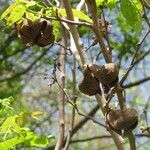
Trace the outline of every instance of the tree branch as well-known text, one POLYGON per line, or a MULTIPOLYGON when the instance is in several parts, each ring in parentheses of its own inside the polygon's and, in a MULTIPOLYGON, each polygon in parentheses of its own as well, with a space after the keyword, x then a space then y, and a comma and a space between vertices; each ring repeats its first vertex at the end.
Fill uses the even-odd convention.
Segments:
POLYGON ((135 82, 124 85, 123 88, 130 88, 136 86, 137 86, 146 82, 150 80, 150 77, 146 77, 148 78, 145 78, 135 82))
MULTIPOLYGON (((81 67, 86 64, 87 64, 88 60, 87 61, 87 57, 84 50, 83 45, 80 39, 77 29, 75 25, 68 24, 68 25, 70 29, 70 31, 74 40, 76 47, 80 56, 81 62, 82 62, 82 66, 81 67)), ((65 9, 66 9, 67 17, 69 20, 74 21, 74 18, 70 2, 69 0, 63 0, 65 9)))
MULTIPOLYGON (((59 108, 59 127, 58 138, 55 148, 55 150, 61 150, 63 145, 64 138, 65 126, 65 95, 64 91, 60 88, 60 96, 58 100, 59 108)), ((64 89, 65 87, 65 59, 66 59, 65 57, 66 49, 65 49, 62 47, 61 48, 59 57, 59 61, 61 65, 60 68, 61 73, 60 77, 60 81, 58 81, 62 88, 64 89)), ((66 36, 67 38, 66 32, 63 27, 62 32, 62 40, 61 45, 63 45, 65 47, 67 47, 67 40, 66 36)))
MULTIPOLYGON (((75 126, 72 130, 71 135, 71 137, 83 127, 85 123, 86 124, 90 119, 91 118, 85 118, 85 117, 76 125, 75 126)), ((93 117, 99 109, 99 105, 97 105, 86 115, 89 116, 93 117)), ((44 150, 54 150, 55 145, 53 145, 49 147, 44 150)), ((63 143, 64 146, 66 142, 66 141, 66 137, 63 143)))
POLYGON ((145 20, 149 27, 150 29, 150 24, 149 19, 146 13, 145 6, 149 6, 150 5, 145 5, 148 3, 144 0, 140 0, 143 10, 145 20))
POLYGON ((104 57, 107 63, 111 62, 112 61, 110 56, 107 50, 102 37, 102 34, 99 28, 101 27, 98 25, 97 10, 96 4, 95 0, 85 0, 86 3, 88 7, 90 14, 91 12, 93 23, 93 31, 95 32, 96 36, 96 38, 102 51, 104 57))
POLYGON ((133 131, 128 132, 127 134, 129 141, 130 146, 130 150, 136 150, 135 138, 132 132, 133 131))
POLYGON ((69 24, 72 25, 86 26, 90 28, 92 28, 92 24, 85 22, 80 22, 82 21, 78 22, 80 21, 75 21, 63 18, 58 17, 60 18, 50 17, 45 16, 46 19, 49 20, 56 20, 64 22, 69 24))
POLYGON ((124 75, 120 81, 120 84, 122 87, 124 82, 128 76, 130 72, 136 64, 140 62, 150 51, 150 50, 144 53, 143 52, 143 56, 142 54, 136 61, 135 59, 137 55, 139 49, 146 38, 150 32, 150 30, 149 28, 145 35, 141 41, 141 42, 138 43, 137 46, 136 50, 131 62, 129 67, 124 75))
MULTIPOLYGON (((73 59, 73 65, 72 74, 73 82, 72 97, 73 95, 72 101, 74 105, 76 105, 77 93, 77 87, 76 83, 77 85, 76 74, 76 68, 77 70, 76 65, 76 60, 74 56, 73 59)), ((66 143, 64 149, 64 150, 68 150, 70 144, 72 132, 74 126, 75 118, 75 107, 73 107, 72 110, 72 117, 69 130, 68 133, 68 135, 66 139, 66 143)))
MULTIPOLYGON (((113 137, 110 135, 103 135, 99 136, 96 136, 82 139, 76 139, 71 141, 71 144, 81 142, 86 142, 95 140, 100 139, 105 139, 103 138, 107 139, 111 139, 113 137)), ((146 137, 149 138, 150 136, 149 134, 135 134, 135 137, 140 138, 146 137)))

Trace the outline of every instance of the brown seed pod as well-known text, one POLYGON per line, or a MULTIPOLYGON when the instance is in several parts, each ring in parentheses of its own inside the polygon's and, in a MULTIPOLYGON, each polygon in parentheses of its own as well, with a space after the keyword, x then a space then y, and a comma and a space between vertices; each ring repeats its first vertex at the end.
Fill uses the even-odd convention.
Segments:
POLYGON ((89 69, 88 68, 87 66, 84 72, 84 76, 82 80, 80 81, 78 86, 80 91, 85 94, 90 96, 94 95, 98 93, 101 93, 99 86, 99 83, 94 77, 91 73, 89 69))
POLYGON ((116 131, 120 131, 122 130, 126 131, 130 131, 134 129, 137 126, 138 122, 138 114, 136 110, 132 108, 128 108, 122 111, 120 110, 112 110, 108 113, 106 117, 108 125, 109 125, 109 127, 116 131))
POLYGON ((20 30, 21 34, 22 34, 27 37, 30 37, 35 38, 39 33, 42 27, 43 23, 40 19, 39 19, 33 22, 31 20, 27 20, 27 18, 23 23, 20 30))
POLYGON ((53 32, 53 26, 48 22, 44 20, 43 23, 42 28, 39 35, 38 35, 37 39, 36 44, 42 47, 46 46, 50 44, 54 43, 55 38, 53 32))
POLYGON ((43 24, 43 22, 39 19, 35 21, 34 22, 28 19, 24 19, 24 21, 20 22, 22 23, 17 24, 17 31, 20 37, 27 46, 31 46, 35 44, 35 40, 38 35, 39 34, 43 24))
POLYGON ((109 63, 102 66, 99 66, 95 64, 90 65, 89 67, 91 71, 98 80, 103 84, 107 86, 110 86, 111 87, 115 85, 118 80, 118 76, 119 70, 117 66, 118 65, 116 65, 112 63, 109 63))
POLYGON ((27 37, 26 34, 26 30, 24 35, 21 30, 22 27, 24 31, 25 29, 29 30, 29 27, 27 27, 27 20, 25 20, 23 21, 22 22, 17 24, 16 26, 16 30, 19 36, 23 42, 26 46, 30 46, 34 45, 35 42, 34 41, 32 37, 33 36, 31 36, 27 34, 27 37))
POLYGON ((26 45, 27 46, 34 46, 32 45, 37 44, 39 46, 43 47, 48 45, 54 42, 53 27, 49 22, 43 19, 38 19, 34 21, 32 21, 28 19, 23 19, 25 20, 20 23, 19 23, 16 25, 17 31, 19 35, 22 40, 26 45))

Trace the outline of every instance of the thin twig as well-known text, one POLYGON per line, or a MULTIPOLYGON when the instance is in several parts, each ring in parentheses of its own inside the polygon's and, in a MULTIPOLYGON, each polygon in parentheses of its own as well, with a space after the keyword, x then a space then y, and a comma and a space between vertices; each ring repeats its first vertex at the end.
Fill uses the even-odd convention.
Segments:
MULTIPOLYGON (((111 135, 102 135, 98 136, 95 136, 87 138, 79 139, 75 139, 71 141, 71 145, 73 143, 83 142, 86 142, 99 139, 111 139, 112 138, 111 135)), ((148 134, 136 134, 134 135, 138 138, 148 137, 149 139, 150 135, 148 134)))
POLYGON ((123 84, 123 88, 129 88, 137 86, 146 82, 150 80, 150 77, 147 77, 145 78, 135 82, 124 85, 123 84))
POLYGON ((149 19, 146 13, 145 6, 148 6, 144 4, 148 4, 144 2, 146 1, 140 0, 140 1, 142 5, 144 15, 142 16, 146 19, 145 20, 149 27, 150 29, 150 24, 149 19))
POLYGON ((99 57, 102 53, 102 51, 100 51, 93 60, 93 64, 96 64, 97 60, 98 62, 99 57))
MULTIPOLYGON (((85 118, 85 117, 79 121, 80 122, 76 124, 73 129, 71 135, 71 137, 84 126, 87 122, 88 120, 89 122, 89 118, 85 118)), ((93 107, 88 114, 86 115, 88 116, 92 116, 90 117, 94 116, 99 109, 99 107, 97 104, 95 107, 94 105, 94 109, 93 107)), ((44 150, 54 150, 54 147, 56 146, 53 145, 49 147, 44 150)), ((66 142, 66 137, 63 144, 63 146, 66 142)))
POLYGON ((97 11, 96 3, 95 0, 85 0, 86 3, 88 7, 90 14, 91 12, 93 23, 93 28, 92 28, 95 34, 96 34, 96 38, 102 51, 104 57, 106 62, 109 63, 111 62, 111 58, 108 52, 102 37, 102 34, 100 28, 98 24, 97 11))
MULTIPOLYGON (((81 41, 78 33, 77 28, 75 25, 72 25, 68 24, 68 25, 70 29, 70 31, 74 40, 75 44, 79 54, 82 64, 82 65, 81 67, 86 64, 88 63, 88 61, 87 56, 83 47, 83 45, 81 41)), ((72 10, 70 1, 68 0, 63 0, 65 9, 66 10, 67 18, 72 21, 74 21, 74 18, 72 10)))
POLYGON ((86 114, 81 113, 81 112, 78 108, 76 104, 73 103, 70 97, 65 89, 63 89, 59 83, 56 78, 52 77, 60 88, 63 90, 67 98, 67 102, 71 104, 75 109, 79 115, 83 116, 91 120, 95 123, 100 125, 101 126, 105 127, 105 125, 104 125, 93 118, 93 117, 85 115, 86 114))
POLYGON ((144 6, 148 9, 150 9, 150 6, 146 0, 143 0, 143 2, 144 6))
POLYGON ((105 38, 109 48, 109 52, 112 57, 112 48, 110 44, 108 35, 107 30, 108 30, 106 25, 106 18, 105 20, 104 10, 102 8, 102 14, 104 21, 104 23, 105 25, 104 25, 106 33, 106 37, 105 38))
POLYGON ((70 48, 64 47, 65 46, 60 43, 56 42, 54 43, 59 46, 60 46, 66 50, 69 50, 70 52, 70 48))
POLYGON ((127 135, 129 140, 130 146, 130 150, 136 150, 135 138, 132 132, 133 131, 128 132, 127 135))
MULTIPOLYGON (((129 67, 124 75, 120 81, 120 85, 122 86, 127 77, 129 73, 135 65, 137 62, 138 61, 139 63, 138 59, 135 61, 136 58, 138 53, 139 49, 148 35, 150 32, 150 30, 148 30, 141 41, 141 42, 138 43, 137 46, 136 50, 131 62, 129 67)), ((142 59, 140 58, 139 58, 140 60, 142 59)), ((142 56, 141 55, 141 57, 142 57, 142 56)))
MULTIPOLYGON (((58 99, 59 109, 59 129, 57 142, 55 148, 55 150, 61 150, 63 146, 64 137, 65 127, 65 94, 63 90, 61 90, 65 88, 65 55, 61 55, 59 56, 59 60, 61 63, 60 70, 61 72, 59 84, 62 88, 60 88, 60 98, 58 99)), ((62 44, 60 45, 64 45, 65 48, 67 46, 67 42, 66 33, 64 29, 62 29, 62 35, 63 33, 62 44)), ((65 49, 61 47, 60 53, 64 53, 64 54, 66 53, 66 49, 65 49)))
MULTIPOLYGON (((73 67, 72 71, 73 83, 73 99, 72 100, 75 106, 76 102, 77 96, 76 97, 77 93, 76 84, 77 83, 76 80, 76 61, 74 56, 73 59, 73 67)), ((69 129, 67 138, 66 143, 64 149, 64 150, 68 150, 71 139, 71 136, 74 125, 75 117, 75 107, 73 107, 72 110, 72 117, 70 127, 69 129)))
POLYGON ((78 22, 80 21, 75 21, 67 19, 62 18, 57 16, 57 18, 53 17, 50 17, 46 16, 44 17, 48 20, 55 20, 60 21, 73 25, 78 25, 82 26, 80 25, 84 26, 88 26, 86 27, 92 28, 92 24, 85 22, 80 22, 82 21, 78 22))
POLYGON ((86 48, 85 52, 86 52, 92 47, 96 45, 97 43, 98 42, 94 41, 93 42, 90 46, 86 48))

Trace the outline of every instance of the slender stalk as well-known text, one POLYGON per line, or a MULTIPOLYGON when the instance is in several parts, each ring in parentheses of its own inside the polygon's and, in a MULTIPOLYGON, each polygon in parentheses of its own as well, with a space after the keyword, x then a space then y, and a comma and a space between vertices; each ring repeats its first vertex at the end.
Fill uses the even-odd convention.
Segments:
MULTIPOLYGON (((77 81, 76 83, 76 61, 74 56, 73 59, 73 67, 72 71, 73 83, 73 99, 72 99, 74 106, 76 104, 76 100, 77 96, 76 97, 77 92, 76 85, 77 81)), ((74 126, 75 116, 75 107, 73 107, 72 110, 72 117, 70 126, 69 131, 66 142, 64 149, 64 150, 68 150, 70 143, 72 135, 72 131, 74 126)))
MULTIPOLYGON (((85 53, 84 48, 79 36, 77 29, 75 25, 68 24, 68 25, 70 29, 70 31, 74 40, 76 47, 80 56, 81 62, 82 62, 82 66, 81 67, 86 64, 87 64, 88 60, 87 61, 87 57, 85 53)), ((74 21, 74 18, 70 2, 69 0, 63 0, 65 9, 66 9, 67 18, 72 21, 74 21)))
MULTIPOLYGON (((108 129, 108 130, 112 137, 116 145, 118 150, 125 150, 125 148, 124 143, 125 143, 123 138, 118 134, 109 128, 108 129)), ((102 96, 101 96, 98 94, 96 94, 96 98, 98 102, 99 106, 101 109, 104 115, 105 115, 105 111, 103 106, 106 104, 106 99, 102 96)))
MULTIPOLYGON (((60 90, 60 97, 58 101, 59 107, 59 127, 58 138, 55 148, 55 150, 61 150, 61 149, 63 146, 64 137, 65 127, 65 94, 63 90, 61 88, 60 90)), ((65 56, 66 50, 62 47, 60 51, 59 61, 61 62, 60 70, 61 72, 59 84, 61 85, 64 90, 65 86, 65 56)), ((66 34, 63 28, 62 30, 62 34, 63 36, 61 44, 65 47, 67 47, 67 46, 66 34)))
POLYGON ((107 63, 110 63, 112 61, 110 56, 107 50, 103 40, 101 31, 100 30, 100 26, 98 25, 97 10, 96 4, 95 0, 85 0, 85 1, 92 16, 93 24, 93 30, 96 36, 96 38, 102 51, 104 57, 107 63))
POLYGON ((150 29, 148 29, 148 30, 142 39, 137 45, 137 47, 134 55, 131 62, 129 67, 124 75, 120 81, 120 83, 121 87, 128 76, 130 72, 136 64, 140 62, 150 51, 150 50, 144 53, 138 58, 137 57, 137 61, 136 59, 139 49, 145 40, 148 35, 149 35, 150 31, 150 29))
MULTIPOLYGON (((93 31, 95 32, 96 36, 97 39, 101 48, 103 55, 105 59, 106 63, 108 63, 112 62, 111 58, 107 50, 102 37, 101 32, 99 28, 100 28, 98 24, 97 11, 96 3, 95 0, 85 0, 85 1, 92 16, 93 22, 93 31)), ((109 129, 108 131, 109 131, 112 136, 112 138, 113 138, 116 145, 118 149, 119 150, 124 150, 125 148, 122 141, 123 140, 121 136, 113 131, 109 129)), ((125 107, 125 103, 122 91, 120 91, 119 84, 116 88, 116 91, 117 95, 121 110, 123 110, 125 107)), ((102 111, 105 116, 105 112, 103 107, 106 103, 106 101, 104 97, 97 94, 96 97, 97 100, 102 111)), ((106 111, 107 113, 107 110, 106 111)))
MULTIPOLYGON (((90 119, 91 118, 85 117, 77 123, 74 127, 71 134, 71 137, 81 129, 90 119)), ((97 105, 95 106, 93 106, 95 107, 91 109, 87 115, 88 116, 89 116, 93 117, 99 109, 99 106, 97 105)), ((54 147, 56 146, 53 145, 49 147, 44 150, 54 150, 54 147)), ((64 146, 65 144, 67 139, 65 137, 63 144, 64 146)))
POLYGON ((146 77, 146 78, 136 81, 135 82, 124 85, 123 88, 129 88, 137 86, 146 82, 150 80, 150 77, 146 77))
POLYGON ((128 132, 130 133, 127 133, 127 136, 129 140, 130 146, 130 150, 136 150, 135 138, 132 132, 128 132))

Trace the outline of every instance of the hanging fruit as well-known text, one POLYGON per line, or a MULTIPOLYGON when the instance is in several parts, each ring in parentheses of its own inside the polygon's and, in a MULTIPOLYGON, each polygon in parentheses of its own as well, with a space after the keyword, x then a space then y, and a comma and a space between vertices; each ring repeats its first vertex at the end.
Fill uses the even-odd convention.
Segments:
POLYGON ((53 32, 53 27, 51 23, 44 19, 38 19, 34 21, 32 21, 28 19, 23 19, 25 20, 21 22, 16 25, 17 31, 17 32, 19 35, 19 36, 23 42, 26 46, 32 46, 36 44, 39 46, 43 47, 48 45, 54 43, 55 38, 53 32))
POLYGON ((99 83, 97 79, 93 76, 88 68, 88 66, 87 66, 84 71, 84 75, 83 80, 82 78, 79 84, 79 90, 83 93, 90 96, 94 95, 98 93, 101 93, 101 91, 99 87, 99 83))
POLYGON ((89 67, 95 78, 97 78, 99 81, 100 82, 105 85, 114 86, 116 82, 113 81, 118 81, 118 76, 119 70, 117 66, 118 65, 116 65, 112 63, 108 63, 102 66, 99 66, 95 64, 90 65, 89 67))
POLYGON ((122 130, 126 131, 130 131, 132 130, 137 126, 138 122, 138 114, 136 110, 132 108, 128 108, 124 110, 112 110, 107 113, 106 117, 106 121, 111 129, 112 129, 116 131, 120 131, 122 130))

